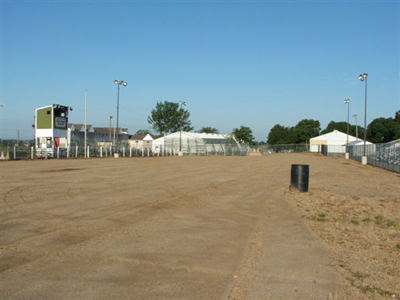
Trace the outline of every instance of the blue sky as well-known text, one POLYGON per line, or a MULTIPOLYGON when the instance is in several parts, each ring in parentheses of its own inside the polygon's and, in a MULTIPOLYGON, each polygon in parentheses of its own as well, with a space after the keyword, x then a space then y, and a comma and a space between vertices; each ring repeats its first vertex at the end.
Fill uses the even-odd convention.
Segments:
POLYGON ((368 72, 368 109, 367 124, 377 117, 392 117, 400 107, 400 1, 154 1, 12 1, 2 0, 1 5, 1 76, 2 138, 16 138, 18 128, 22 139, 30 139, 33 135, 32 125, 35 108, 55 103, 74 107, 69 122, 84 123, 84 88, 88 88, 88 124, 108 128, 110 115, 116 116, 117 86, 112 82, 115 78, 129 83, 120 93, 120 126, 128 128, 132 134, 139 129, 148 129, 147 117, 158 101, 187 101, 195 131, 204 126, 216 127, 222 133, 228 133, 242 124, 251 128, 257 141, 265 141, 269 131, 274 125, 293 126, 303 119, 319 119, 323 130, 330 121, 347 121, 347 108, 342 100, 351 98, 350 114, 358 114, 359 125, 364 123, 364 84, 358 80, 359 73, 368 72))

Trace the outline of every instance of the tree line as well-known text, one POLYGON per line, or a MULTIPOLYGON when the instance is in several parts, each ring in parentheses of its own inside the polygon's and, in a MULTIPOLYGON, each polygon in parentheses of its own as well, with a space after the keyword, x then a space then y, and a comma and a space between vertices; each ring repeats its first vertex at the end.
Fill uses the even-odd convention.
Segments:
MULTIPOLYGON (((364 138, 364 127, 353 125, 346 122, 339 122, 331 121, 323 131, 321 129, 319 120, 305 119, 297 123, 297 125, 293 127, 286 127, 276 124, 270 131, 267 137, 267 143, 271 145, 284 144, 303 144, 308 143, 311 138, 337 130, 347 134, 347 128, 349 125, 349 134, 353 136, 357 136, 362 139, 364 138)), ((400 111, 396 111, 394 118, 376 118, 368 125, 366 134, 367 140, 373 143, 386 143, 395 140, 400 139, 400 111)))
MULTIPOLYGON (((179 103, 166 101, 162 102, 157 102, 156 107, 153 109, 148 117, 148 122, 154 131, 161 136, 179 131, 190 131, 194 129, 189 118, 190 118, 190 112, 182 107, 179 103)), ((246 126, 242 125, 238 128, 233 128, 232 133, 238 141, 252 145, 255 145, 254 137, 251 129, 246 126)), ((205 133, 218 134, 219 130, 213 127, 207 126, 201 128, 198 132, 205 133)), ((140 130, 135 133, 138 134, 151 133, 147 130, 140 130)))
MULTIPOLYGON (((287 127, 277 124, 271 129, 267 137, 267 144, 271 145, 286 144, 307 144, 311 138, 337 130, 347 134, 347 127, 349 124, 349 134, 363 139, 364 135, 364 127, 353 125, 346 122, 339 122, 331 121, 325 129, 321 130, 321 125, 318 120, 308 119, 303 119, 292 127, 287 127)), ((179 103, 166 101, 162 102, 157 102, 156 107, 153 109, 148 117, 148 122, 152 127, 153 130, 161 136, 179 131, 190 131, 194 129, 190 120, 190 112, 182 107, 179 103)), ((394 118, 378 118, 373 120, 367 127, 367 140, 374 143, 386 143, 400 138, 400 111, 396 111, 394 118)), ((232 133, 239 142, 247 143, 252 146, 259 144, 266 144, 263 142, 256 142, 251 129, 247 126, 241 125, 240 127, 232 129, 232 133)), ((202 127, 198 132, 209 133, 215 134, 219 133, 218 129, 208 126, 202 127)), ((140 130, 136 133, 150 133, 150 130, 140 130)))

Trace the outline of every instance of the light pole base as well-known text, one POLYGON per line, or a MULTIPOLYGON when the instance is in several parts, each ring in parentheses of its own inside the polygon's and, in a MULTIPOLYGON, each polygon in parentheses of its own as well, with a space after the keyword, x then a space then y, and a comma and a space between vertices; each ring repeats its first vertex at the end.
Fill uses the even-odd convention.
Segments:
POLYGON ((349 159, 349 153, 347 151, 345 154, 345 159, 349 159))
POLYGON ((362 165, 366 165, 367 163, 367 156, 362 156, 361 163, 362 165))
POLYGON ((178 156, 183 156, 183 152, 182 151, 178 151, 178 156))
POLYGON ((114 158, 119 158, 119 153, 114 153, 114 158))

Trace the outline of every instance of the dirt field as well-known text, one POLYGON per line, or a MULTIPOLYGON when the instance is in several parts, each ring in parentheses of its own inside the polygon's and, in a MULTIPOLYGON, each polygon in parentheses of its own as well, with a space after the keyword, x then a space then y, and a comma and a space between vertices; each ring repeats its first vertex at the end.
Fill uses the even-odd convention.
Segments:
POLYGON ((1 299, 400 299, 400 199, 400 178, 398 174, 368 166, 362 166, 357 162, 308 154, 276 154, 257 157, 175 157, 23 161, 1 162, 1 299), (291 164, 310 164, 310 193, 289 192, 291 164))

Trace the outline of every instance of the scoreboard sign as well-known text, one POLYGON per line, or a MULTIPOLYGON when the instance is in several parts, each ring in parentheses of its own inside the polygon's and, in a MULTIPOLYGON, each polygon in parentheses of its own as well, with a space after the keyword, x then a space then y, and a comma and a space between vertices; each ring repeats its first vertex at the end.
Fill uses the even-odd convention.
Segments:
POLYGON ((66 118, 62 117, 55 117, 54 124, 55 128, 66 129, 67 127, 67 122, 66 118))

